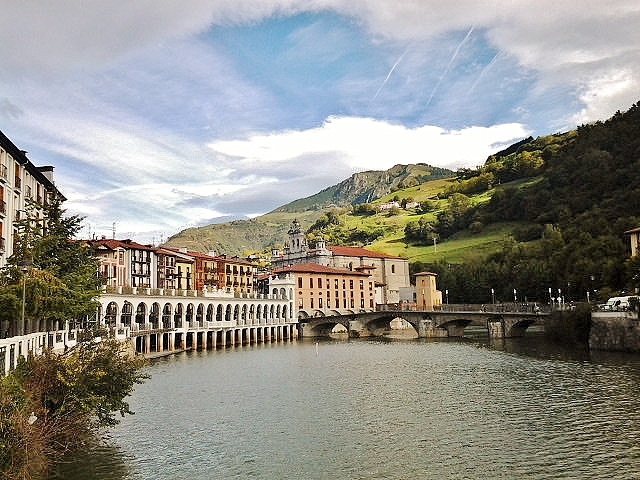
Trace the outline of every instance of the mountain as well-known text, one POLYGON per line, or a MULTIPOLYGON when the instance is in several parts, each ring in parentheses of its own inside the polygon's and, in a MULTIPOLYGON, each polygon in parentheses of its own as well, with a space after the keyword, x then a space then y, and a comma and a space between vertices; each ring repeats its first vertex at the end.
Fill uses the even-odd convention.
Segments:
POLYGON ((356 173, 349 178, 336 185, 327 188, 316 194, 309 197, 297 200, 276 209, 272 212, 286 212, 293 213, 329 207, 339 207, 352 206, 373 201, 391 192, 417 185, 433 180, 452 177, 456 174, 450 170, 421 164, 402 165, 398 164, 385 171, 368 171, 356 173))
POLYGON ((259 217, 249 220, 241 220, 186 229, 169 238, 164 245, 172 247, 186 247, 191 250, 203 252, 214 251, 231 255, 242 255, 248 251, 262 251, 276 245, 281 245, 293 220, 298 219, 303 226, 312 224, 327 211, 336 208, 343 208, 373 201, 392 192, 422 184, 426 182, 456 176, 453 171, 424 164, 397 165, 385 171, 368 171, 355 173, 351 177, 312 196, 296 200, 259 217))

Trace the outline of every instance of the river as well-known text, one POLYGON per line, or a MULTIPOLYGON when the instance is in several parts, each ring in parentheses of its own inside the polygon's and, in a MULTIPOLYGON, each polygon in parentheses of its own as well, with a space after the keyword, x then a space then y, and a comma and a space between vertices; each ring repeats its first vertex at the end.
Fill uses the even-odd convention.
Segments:
POLYGON ((406 340, 394 341, 375 339, 307 341, 239 347, 204 352, 189 352, 154 360, 148 369, 153 378, 137 388, 129 401, 136 414, 125 418, 109 435, 107 445, 59 470, 57 480, 224 479, 621 479, 640 478, 640 357, 633 355, 592 354, 549 346, 540 334, 528 334, 522 339, 491 342, 481 335, 457 341, 406 340))

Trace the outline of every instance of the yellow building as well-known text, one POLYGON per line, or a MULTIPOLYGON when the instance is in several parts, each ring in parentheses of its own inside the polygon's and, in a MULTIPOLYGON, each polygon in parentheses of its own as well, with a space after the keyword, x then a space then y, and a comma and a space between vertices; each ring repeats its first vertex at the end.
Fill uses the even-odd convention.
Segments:
POLYGON ((416 281, 416 306, 417 310, 426 311, 431 311, 441 306, 442 304, 442 291, 437 290, 436 283, 437 274, 430 272, 422 272, 415 275, 416 281))
POLYGON ((346 309, 356 311, 362 309, 370 310, 375 308, 375 285, 374 280, 370 274, 358 271, 343 270, 312 263, 298 264, 273 271, 277 275, 292 273, 295 279, 295 296, 298 309, 331 309, 342 310, 346 309))

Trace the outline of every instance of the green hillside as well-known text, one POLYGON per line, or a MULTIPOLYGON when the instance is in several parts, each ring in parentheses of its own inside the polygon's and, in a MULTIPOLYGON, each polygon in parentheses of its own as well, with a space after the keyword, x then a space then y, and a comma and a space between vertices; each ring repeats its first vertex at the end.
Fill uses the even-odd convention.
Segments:
POLYGON ((169 240, 170 245, 235 254, 264 250, 283 243, 290 224, 296 217, 305 230, 311 246, 319 235, 329 244, 365 246, 370 249, 409 258, 412 271, 427 270, 437 272, 439 287, 448 289, 451 302, 487 302, 492 288, 498 299, 512 299, 515 288, 520 298, 548 302, 550 288, 554 293, 560 290, 567 301, 606 296, 614 292, 633 291, 640 287, 640 262, 628 259, 628 247, 624 232, 640 225, 640 107, 634 105, 625 113, 619 112, 607 121, 581 126, 569 132, 524 140, 490 156, 481 167, 450 172, 423 165, 398 165, 384 172, 362 172, 313 196, 290 203, 256 219, 186 230, 169 240), (382 211, 379 205, 394 201, 398 206, 382 211))
MULTIPOLYGON (((292 221, 296 219, 305 227, 311 225, 326 211, 337 208, 347 208, 370 200, 374 200, 391 192, 420 188, 420 184, 437 179, 450 178, 456 175, 450 170, 434 167, 424 164, 415 165, 397 165, 386 171, 370 171, 356 173, 349 178, 312 196, 297 200, 251 220, 241 220, 187 229, 169 238, 165 245, 173 247, 186 247, 191 250, 205 252, 213 250, 231 255, 244 255, 248 252, 268 250, 275 245, 282 245, 292 221)), ((424 190, 433 192, 437 189, 424 190)))

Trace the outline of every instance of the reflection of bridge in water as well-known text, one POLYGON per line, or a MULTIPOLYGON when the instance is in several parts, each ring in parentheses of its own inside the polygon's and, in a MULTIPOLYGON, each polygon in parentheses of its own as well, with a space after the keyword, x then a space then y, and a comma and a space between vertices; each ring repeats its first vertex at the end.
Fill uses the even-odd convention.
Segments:
POLYGON ((404 320, 414 328, 420 338, 461 337, 464 333, 464 329, 469 325, 485 327, 490 338, 503 338, 523 336, 527 328, 534 323, 542 323, 549 312, 543 312, 534 304, 502 304, 498 305, 443 305, 441 309, 432 311, 386 310, 371 312, 344 310, 302 310, 298 311, 299 327, 299 335, 303 337, 326 336, 339 324, 345 327, 350 337, 380 336, 383 331, 389 331, 391 321, 398 318, 404 320))

